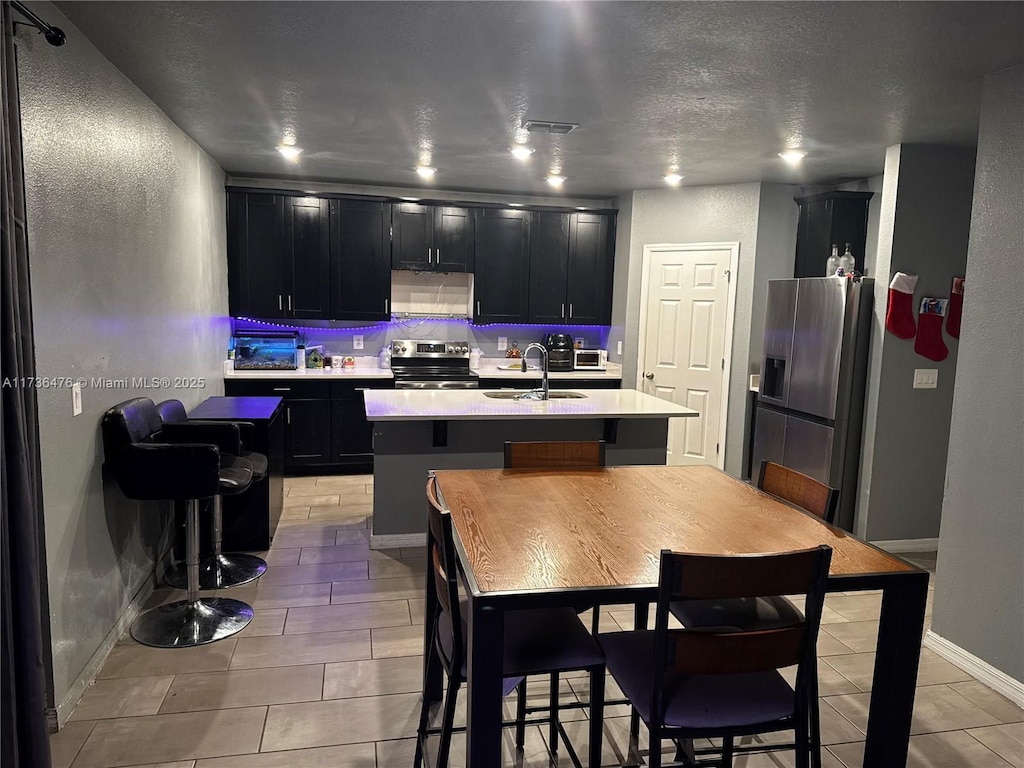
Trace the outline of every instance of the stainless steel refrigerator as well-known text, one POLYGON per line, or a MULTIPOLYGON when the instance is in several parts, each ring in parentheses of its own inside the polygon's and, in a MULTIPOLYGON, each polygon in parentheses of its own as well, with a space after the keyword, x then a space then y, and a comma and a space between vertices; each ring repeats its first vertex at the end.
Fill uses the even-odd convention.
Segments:
POLYGON ((839 489, 840 497, 836 525, 852 531, 856 497, 874 280, 827 277, 768 281, 768 288, 760 384, 755 422, 752 470, 756 478, 762 459, 779 463, 839 489))

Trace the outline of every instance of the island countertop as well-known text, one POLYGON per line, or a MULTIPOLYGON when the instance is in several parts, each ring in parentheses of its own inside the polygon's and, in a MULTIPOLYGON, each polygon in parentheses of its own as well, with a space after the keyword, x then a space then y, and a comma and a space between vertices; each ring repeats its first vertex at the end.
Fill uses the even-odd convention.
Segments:
POLYGON ((577 390, 584 398, 541 401, 494 399, 486 397, 483 390, 474 389, 456 390, 367 390, 364 394, 367 421, 486 420, 513 420, 631 418, 641 419, 658 418, 697 417, 697 411, 630 389, 581 389, 577 390))

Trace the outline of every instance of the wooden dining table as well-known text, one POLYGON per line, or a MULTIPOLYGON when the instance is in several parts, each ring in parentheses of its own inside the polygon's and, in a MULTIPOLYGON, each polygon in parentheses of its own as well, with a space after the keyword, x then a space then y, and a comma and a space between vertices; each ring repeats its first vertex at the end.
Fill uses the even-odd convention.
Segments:
MULTIPOLYGON (((644 626, 657 589, 660 549, 723 555, 799 550, 825 544, 833 549, 827 588, 829 592, 882 591, 880 617, 863 765, 900 768, 906 764, 928 583, 928 573, 712 467, 637 466, 578 470, 438 470, 432 474, 439 500, 452 516, 456 546, 468 596, 467 729, 467 767, 488 768, 501 764, 502 650, 505 611, 527 608, 595 603, 636 605, 637 626, 644 626)), ((433 701, 441 697, 440 671, 424 683, 424 696, 433 701)), ((432 589, 427 589, 427 617, 433 613, 432 589)), ((425 653, 433 652, 431 638, 424 638, 425 653)))

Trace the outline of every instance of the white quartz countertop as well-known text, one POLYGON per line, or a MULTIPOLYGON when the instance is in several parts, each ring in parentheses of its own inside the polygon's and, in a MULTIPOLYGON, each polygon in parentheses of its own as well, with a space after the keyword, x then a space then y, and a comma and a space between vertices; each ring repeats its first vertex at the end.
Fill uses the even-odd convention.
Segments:
POLYGON ((364 398, 368 421, 551 419, 638 418, 661 418, 694 417, 699 415, 697 411, 630 389, 581 389, 576 390, 587 397, 579 399, 556 399, 545 401, 494 399, 484 396, 485 390, 366 390, 364 398))
POLYGON ((315 369, 293 370, 235 370, 225 373, 223 378, 233 380, 245 379, 254 380, 307 380, 311 381, 334 380, 393 379, 391 370, 368 366, 357 366, 351 369, 315 369))
MULTIPOLYGON (((542 372, 535 360, 531 359, 527 373, 521 372, 521 360, 504 359, 504 360, 490 360, 482 361, 480 367, 476 372, 480 378, 493 379, 538 379, 542 377, 542 372), (516 366, 510 371, 509 366, 516 366)), ((609 362, 607 370, 578 370, 567 372, 549 372, 549 380, 571 380, 575 379, 598 380, 608 379, 615 380, 621 379, 621 365, 609 362)))

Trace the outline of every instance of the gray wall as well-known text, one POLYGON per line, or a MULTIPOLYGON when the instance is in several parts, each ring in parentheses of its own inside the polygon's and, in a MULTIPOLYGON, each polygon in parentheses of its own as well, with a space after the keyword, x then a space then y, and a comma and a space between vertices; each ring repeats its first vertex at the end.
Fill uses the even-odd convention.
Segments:
POLYGON ((760 355, 760 342, 753 349, 750 344, 752 302, 754 293, 754 267, 761 183, 632 191, 629 200, 619 199, 620 210, 613 299, 613 323, 610 346, 614 348, 621 332, 624 343, 623 364, 623 387, 635 386, 639 325, 643 245, 661 243, 740 242, 733 338, 725 464, 728 473, 739 476, 742 464, 748 377, 753 360, 760 355), (628 237, 623 231, 629 219, 628 237))
POLYGON ((1024 64, 987 77, 983 94, 961 341, 946 472, 933 621, 933 631, 1019 681, 1024 681, 1024 473, 1024 403, 1021 384, 1024 373, 1024 341, 1021 316, 1024 276, 1024 64))
POLYGON ((19 31, 18 40, 37 368, 39 377, 206 377, 206 389, 83 389, 83 414, 73 418, 70 389, 41 389, 39 402, 44 504, 55 695, 58 704, 75 693, 72 687, 154 569, 154 561, 167 548, 168 516, 164 507, 126 502, 101 473, 100 417, 109 406, 134 396, 177 397, 191 407, 206 397, 222 393, 221 363, 228 336, 223 174, 220 168, 114 67, 50 4, 35 4, 32 8, 68 34, 67 45, 55 49, 33 32, 19 31))
POLYGON ((855 530, 874 542, 938 537, 957 356, 957 340, 942 334, 949 353, 944 361, 934 362, 914 352, 914 340, 902 340, 883 330, 889 280, 897 270, 920 275, 914 298, 914 312, 923 296, 949 297, 953 277, 965 274, 975 158, 973 148, 902 145, 888 149, 880 214, 871 351, 860 488, 861 496, 855 530), (912 389, 915 368, 938 369, 937 389, 912 389))

